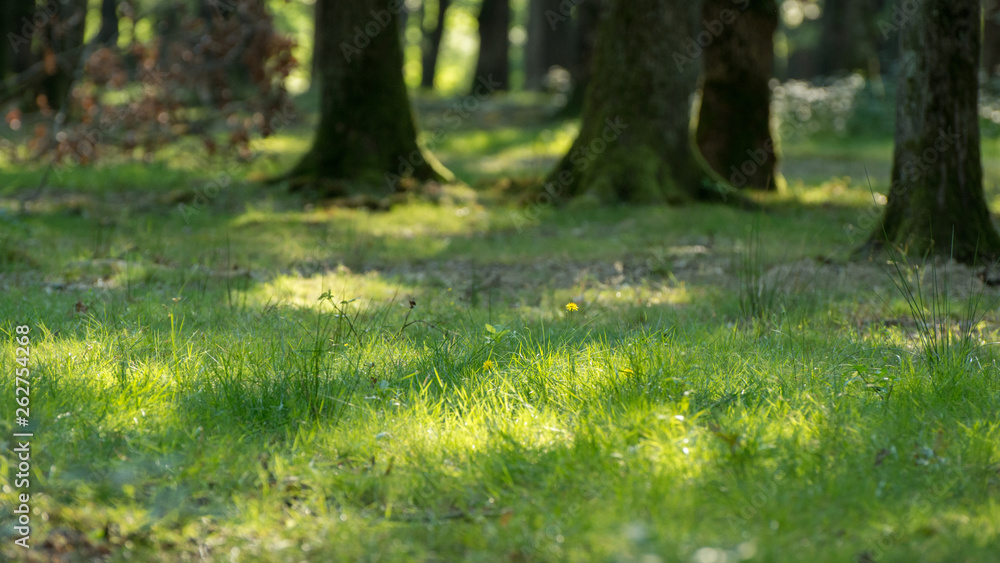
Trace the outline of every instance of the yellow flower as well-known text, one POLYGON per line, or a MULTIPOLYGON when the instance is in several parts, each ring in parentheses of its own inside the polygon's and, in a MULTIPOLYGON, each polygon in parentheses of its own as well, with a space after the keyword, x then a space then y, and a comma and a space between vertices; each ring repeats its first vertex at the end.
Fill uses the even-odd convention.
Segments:
POLYGON ((491 360, 486 360, 483 365, 483 370, 486 371, 492 370, 494 366, 494 362, 491 360))
POLYGON ((627 368, 621 368, 621 373, 625 374, 626 375, 633 375, 634 373, 634 371, 630 368, 625 367, 627 368))
POLYGON ((570 302, 565 307, 568 312, 572 312, 580 310, 579 309, 578 305, 576 303, 570 302))

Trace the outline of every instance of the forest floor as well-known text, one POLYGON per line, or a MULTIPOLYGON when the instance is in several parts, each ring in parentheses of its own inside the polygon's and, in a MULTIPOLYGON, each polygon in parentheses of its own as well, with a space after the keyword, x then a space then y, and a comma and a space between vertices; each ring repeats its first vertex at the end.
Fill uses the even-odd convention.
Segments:
MULTIPOLYGON (((853 254, 877 223, 891 156, 891 137, 807 139, 785 146, 787 191, 762 197, 764 212, 699 203, 680 207, 597 207, 542 199, 504 178, 539 178, 569 146, 577 124, 516 117, 545 114, 546 108, 497 105, 447 133, 435 152, 464 182, 380 212, 329 204, 251 182, 285 168, 309 143, 307 124, 259 144, 260 157, 247 167, 196 159, 179 150, 160 165, 123 161, 51 174, 27 166, 0 165, 0 354, 3 450, 17 446, 13 432, 31 430, 30 489, 18 484, 16 459, 5 453, 0 470, 0 558, 23 561, 564 561, 988 561, 1000 550, 1000 393, 998 290, 979 281, 977 268, 913 257, 893 261, 853 254), (28 326, 29 426, 15 426, 15 398, 18 326, 28 326), (30 493, 30 550, 15 546, 15 494, 30 493)), ((996 210, 1000 150, 993 139, 985 144, 988 195, 996 210)), ((446 127, 439 100, 422 104, 423 130, 446 127)))

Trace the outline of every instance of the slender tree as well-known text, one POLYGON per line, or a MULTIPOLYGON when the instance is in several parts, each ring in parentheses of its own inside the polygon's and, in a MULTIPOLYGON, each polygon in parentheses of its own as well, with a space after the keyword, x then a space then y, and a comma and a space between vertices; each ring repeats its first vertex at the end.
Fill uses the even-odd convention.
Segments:
POLYGON ((384 1, 376 0, 317 0, 316 24, 318 29, 315 53, 320 84, 320 119, 312 147, 288 176, 292 188, 316 188, 333 196, 355 186, 362 190, 384 192, 395 185, 399 178, 411 176, 419 180, 443 179, 448 173, 417 145, 415 127, 402 72, 403 57, 396 20, 398 13, 390 12, 384 1))
POLYGON ((87 0, 69 0, 62 3, 59 11, 53 18, 44 37, 44 48, 52 57, 56 64, 47 66, 46 71, 48 75, 44 85, 44 90, 50 107, 57 109, 66 109, 72 85, 76 77, 77 68, 81 63, 81 55, 84 45, 84 37, 87 11, 87 0))
POLYGON ((19 2, 11 1, 0 4, 0 31, 2 35, 3 47, 0 51, 0 78, 6 78, 10 75, 24 72, 33 64, 34 60, 32 49, 32 41, 37 29, 34 24, 28 25, 33 19, 35 7, 32 2, 23 1, 19 2))
POLYGON ((774 36, 778 23, 778 8, 775 0, 749 0, 742 11, 730 0, 704 0, 702 20, 708 32, 716 37, 704 48, 702 97, 697 132, 697 143, 707 163, 736 187, 772 190, 778 185, 776 170, 777 156, 770 128, 770 108, 771 94, 769 82, 773 75, 774 36))
POLYGON ((549 177, 545 188, 554 196, 582 196, 605 201, 624 200, 638 202, 678 202, 716 194, 717 178, 692 149, 690 130, 691 102, 701 65, 687 41, 697 34, 698 4, 673 0, 614 0, 610 4, 600 26, 595 55, 592 82, 586 96, 580 133, 570 150, 549 177))
POLYGON ((480 44, 475 73, 471 87, 474 91, 482 79, 489 80, 495 85, 497 90, 509 90, 509 33, 511 12, 509 0, 483 0, 478 18, 480 44))
POLYGON ((983 192, 978 109, 978 81, 980 38, 980 0, 925 0, 920 3, 911 21, 900 29, 902 65, 897 102, 895 142, 891 184, 887 204, 881 223, 872 235, 871 244, 876 247, 887 242, 916 253, 931 252, 953 255, 956 259, 971 263, 979 256, 1000 257, 1000 236, 992 223, 983 192))
POLYGON ((866 75, 871 69, 873 62, 877 60, 876 54, 877 28, 873 0, 827 0, 823 6, 823 13, 820 21, 821 29, 817 54, 817 72, 822 76, 829 76, 844 72, 863 71, 866 75))
POLYGON ((118 3, 114 0, 102 0, 101 9, 101 26, 95 40, 98 44, 110 46, 114 46, 118 39, 119 33, 119 23, 117 11, 117 7, 118 3))
POLYGON ((574 61, 574 26, 570 18, 562 13, 560 5, 563 0, 531 0, 529 6, 527 33, 527 45, 525 51, 525 88, 533 90, 539 90, 545 87, 544 80, 552 66, 560 66, 569 69, 574 61))
POLYGON ((445 28, 445 18, 447 10, 450 5, 450 0, 437 0, 436 22, 433 29, 423 29, 424 39, 422 46, 422 72, 421 87, 428 89, 433 89, 440 48, 445 28))
POLYGON ((574 13, 574 32, 573 41, 575 52, 570 70, 573 83, 573 88, 565 106, 559 114, 563 117, 575 117, 580 115, 582 111, 586 92, 591 80, 594 55, 602 6, 603 2, 585 2, 577 6, 574 13))

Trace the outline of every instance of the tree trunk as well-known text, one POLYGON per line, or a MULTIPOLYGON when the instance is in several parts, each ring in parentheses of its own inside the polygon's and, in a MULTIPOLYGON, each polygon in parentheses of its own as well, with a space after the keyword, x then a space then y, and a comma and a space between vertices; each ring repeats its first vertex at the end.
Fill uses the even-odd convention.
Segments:
POLYGON ((13 75, 19 74, 27 70, 36 60, 32 51, 32 45, 34 24, 32 23, 35 7, 32 2, 19 2, 11 1, 0 4, 0 30, 3 46, 0 50, 0 79, 5 79, 13 75))
POLYGON ((421 87, 428 89, 433 89, 438 57, 445 27, 445 18, 447 10, 450 4, 450 0, 438 0, 437 4, 436 25, 434 29, 429 31, 424 31, 424 42, 422 46, 422 74, 421 87))
MULTIPOLYGON (((45 48, 55 55, 78 50, 83 47, 87 8, 87 0, 71 0, 61 4, 58 14, 47 29, 45 48)), ((47 65, 46 71, 49 75, 45 82, 44 89, 49 106, 57 110, 66 109, 71 88, 76 76, 76 71, 80 61, 80 56, 68 58, 51 57, 55 64, 47 65)))
POLYGON ((989 78, 1000 75, 1000 0, 985 0, 983 5, 984 11, 983 41, 982 58, 983 68, 989 78))
POLYGON ((367 192, 385 192, 397 187, 398 179, 411 176, 419 180, 442 180, 447 173, 430 156, 423 153, 416 143, 416 131, 402 72, 403 57, 396 20, 398 14, 389 11, 384 0, 317 0, 315 55, 319 72, 320 104, 320 120, 312 148, 289 175, 293 189, 310 188, 336 195, 344 193, 351 187, 367 192))
POLYGON ((573 64, 574 30, 571 14, 565 14, 568 4, 560 0, 530 0, 527 35, 527 45, 525 51, 525 88, 531 90, 541 90, 545 88, 545 79, 552 66, 560 66, 569 70, 573 64))
POLYGON ((875 27, 876 19, 871 0, 829 0, 824 3, 822 16, 820 20, 821 29, 817 53, 817 71, 820 76, 829 76, 847 72, 861 71, 868 75, 875 56, 874 40, 878 32, 875 27))
POLYGON ((897 102, 897 120, 891 185, 886 208, 881 224, 872 235, 872 246, 887 242, 913 253, 933 252, 971 263, 979 256, 1000 257, 1000 237, 992 224, 983 191, 979 125, 977 108, 980 35, 980 0, 924 0, 907 26, 901 28, 902 65, 897 102))
POLYGON ((101 11, 101 26, 96 38, 96 42, 101 45, 109 46, 113 46, 117 43, 119 32, 117 9, 117 0, 102 0, 101 11))
POLYGON ((594 55, 599 25, 602 13, 602 2, 589 1, 577 6, 575 13, 574 40, 576 55, 570 70, 573 82, 573 87, 566 104, 560 112, 560 117, 575 117, 580 115, 583 109, 586 92, 592 75, 594 55))
POLYGON ((676 203, 708 195, 716 184, 711 173, 692 149, 690 131, 691 98, 695 90, 700 67, 696 52, 689 53, 686 42, 697 33, 698 4, 668 0, 616 0, 611 2, 601 23, 595 55, 592 84, 587 92, 580 133, 573 146, 550 176, 544 187, 552 197, 582 196, 603 201, 661 202, 676 203))
POLYGON ((730 0, 705 0, 702 13, 703 26, 714 38, 704 50, 702 98, 697 133, 697 143, 707 163, 735 187, 774 190, 777 185, 775 170, 777 159, 770 128, 770 106, 771 96, 769 81, 773 77, 774 36, 778 23, 778 8, 775 0, 751 0, 743 12, 730 0))
POLYGON ((478 18, 480 41, 480 46, 475 73, 471 88, 474 92, 481 80, 486 80, 497 85, 496 90, 509 90, 509 43, 510 9, 509 0, 483 0, 482 5, 478 18))

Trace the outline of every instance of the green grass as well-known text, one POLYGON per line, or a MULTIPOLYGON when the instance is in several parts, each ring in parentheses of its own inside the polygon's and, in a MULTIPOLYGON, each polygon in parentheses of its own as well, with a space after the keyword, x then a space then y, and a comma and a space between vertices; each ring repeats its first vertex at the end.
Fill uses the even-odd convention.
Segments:
MULTIPOLYGON (((988 310, 956 353, 929 370, 917 312, 894 286, 891 268, 844 260, 868 233, 875 213, 867 185, 845 180, 838 166, 854 157, 828 157, 821 144, 805 146, 816 172, 792 178, 789 192, 768 197, 766 214, 709 206, 663 207, 516 206, 492 195, 456 187, 437 203, 412 202, 382 213, 331 207, 246 181, 293 161, 304 132, 290 131, 261 145, 263 155, 202 206, 181 211, 222 166, 197 167, 179 159, 151 168, 121 162, 74 172, 31 199, 42 172, 4 167, 0 205, 0 371, 14 374, 14 326, 31 326, 32 531, 30 556, 12 544, 13 458, 6 454, 0 467, 2 556, 18 560, 251 561, 427 560, 516 561, 987 561, 1000 546, 1000 391, 996 311, 988 310), (747 315, 743 276, 768 289, 765 315, 747 315)), ((478 122, 450 132, 436 153, 471 185, 490 185, 503 176, 538 177, 563 148, 571 123, 477 131, 478 122)), ((997 292, 979 287, 970 270, 943 264, 951 273, 951 293, 920 307, 960 312, 970 293, 991 302, 997 292)), ((13 376, 0 379, 6 452, 13 446, 13 376)), ((891 153, 872 144, 863 153, 884 166, 891 153)), ((938 314, 934 322, 962 322, 962 315, 938 314)))

